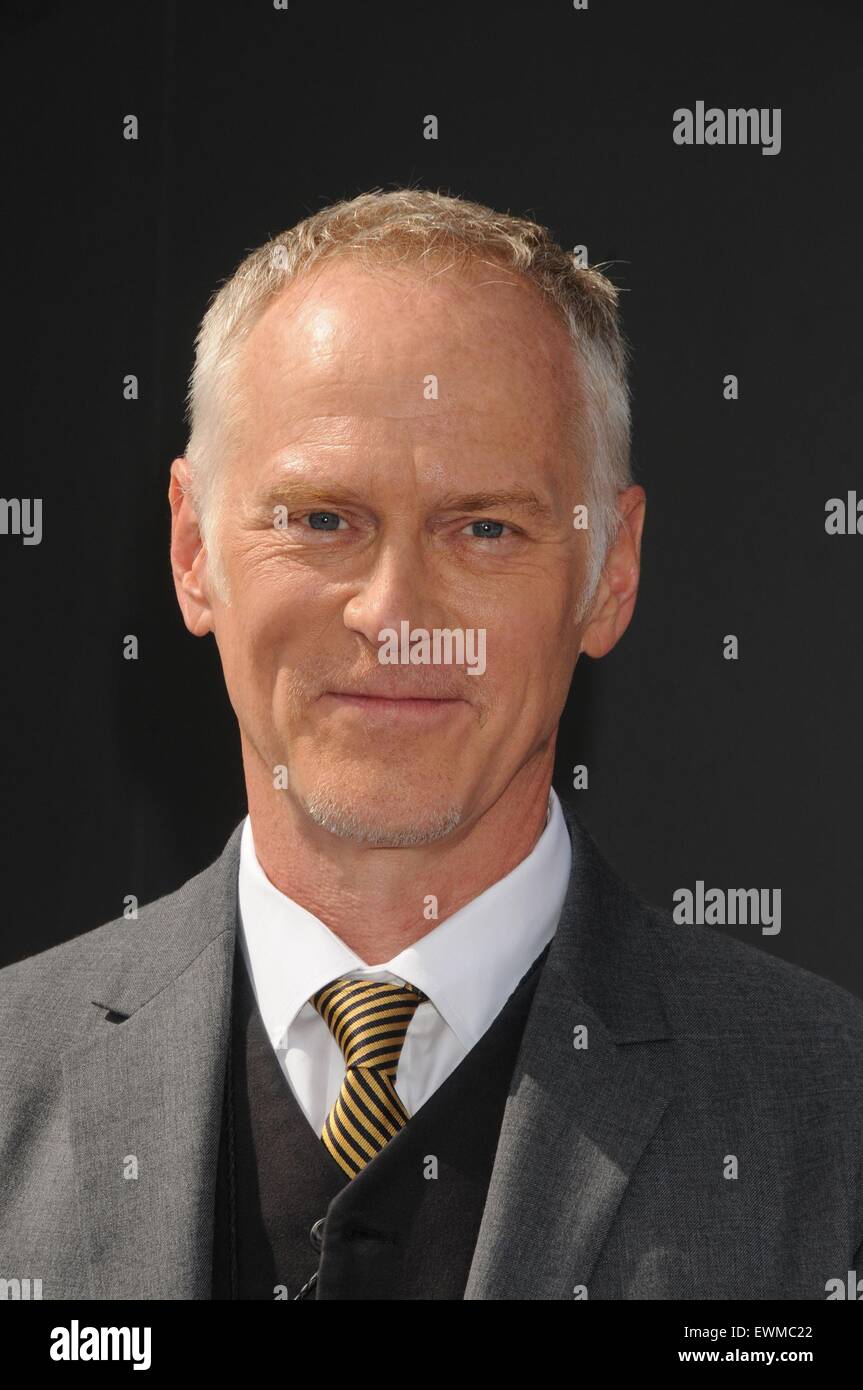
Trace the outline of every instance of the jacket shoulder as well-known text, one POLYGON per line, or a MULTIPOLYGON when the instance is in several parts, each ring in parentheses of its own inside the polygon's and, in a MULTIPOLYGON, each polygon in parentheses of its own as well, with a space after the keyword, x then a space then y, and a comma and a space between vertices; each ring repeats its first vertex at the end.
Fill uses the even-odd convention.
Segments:
POLYGON ((51 1025, 56 1043, 56 1026, 81 1014, 81 1008, 119 991, 121 981, 138 979, 143 971, 154 974, 154 993, 161 975, 166 982, 214 938, 221 924, 230 925, 230 893, 235 887, 241 825, 237 827, 219 858, 171 892, 139 908, 137 918, 116 917, 73 938, 0 969, 0 1035, 34 1037, 34 1031, 51 1025))
POLYGON ((682 924, 668 908, 653 904, 606 858, 572 804, 561 801, 573 844, 573 918, 582 910, 601 919, 590 951, 600 971, 609 973, 619 991, 632 989, 631 977, 652 966, 656 969, 666 1011, 678 1034, 739 1040, 780 1033, 827 1039, 850 1046, 863 1062, 863 1000, 846 988, 802 966, 795 965, 751 942, 738 940, 721 927, 682 924), (623 966, 616 976, 607 967, 608 949, 621 953, 623 966), (579 894, 579 878, 590 887, 579 894))
POLYGON ((863 1061, 863 1000, 840 984, 711 926, 679 924, 668 910, 642 902, 646 923, 666 965, 666 976, 677 1018, 699 1032, 750 1032, 753 1036, 780 1031, 815 1034, 845 1039, 859 1049, 863 1061))

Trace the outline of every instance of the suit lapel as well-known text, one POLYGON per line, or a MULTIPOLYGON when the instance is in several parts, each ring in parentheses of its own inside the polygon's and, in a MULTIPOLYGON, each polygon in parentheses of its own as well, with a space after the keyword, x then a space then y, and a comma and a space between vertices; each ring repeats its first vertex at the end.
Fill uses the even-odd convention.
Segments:
POLYGON ((80 1238, 89 1263, 90 1297, 104 1299, 189 1299, 209 1297, 213 1215, 225 1063, 229 1036, 240 830, 238 826, 219 860, 180 891, 144 910, 138 922, 129 922, 125 939, 114 926, 97 976, 88 981, 87 1003, 99 1013, 95 1038, 68 1051, 62 1060, 72 1152, 80 1238))
POLYGON ((508 1097, 486 1203, 465 1294, 466 1299, 570 1299, 590 1293, 590 1279, 635 1166, 656 1129, 674 1091, 671 1033, 660 986, 665 966, 653 940, 648 910, 612 871, 570 809, 563 806, 573 846, 573 866, 566 902, 534 995, 508 1097), (586 1028, 587 1047, 574 1047, 576 1028, 586 1028))

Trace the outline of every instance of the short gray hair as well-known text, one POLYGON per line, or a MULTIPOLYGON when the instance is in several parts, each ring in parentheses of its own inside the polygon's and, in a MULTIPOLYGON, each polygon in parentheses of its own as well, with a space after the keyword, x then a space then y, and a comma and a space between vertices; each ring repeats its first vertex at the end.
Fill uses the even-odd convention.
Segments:
POLYGON ((583 266, 578 255, 563 249, 543 226, 460 198, 421 189, 387 191, 375 190, 326 207, 252 251, 213 296, 200 326, 188 394, 189 437, 186 451, 193 499, 216 587, 227 594, 217 543, 218 486, 221 462, 240 415, 229 381, 244 342, 268 305, 293 279, 332 256, 353 256, 365 264, 427 264, 442 257, 455 266, 477 261, 512 270, 531 282, 561 315, 573 342, 588 414, 575 425, 579 441, 588 454, 586 485, 590 543, 588 576, 580 608, 583 613, 595 593, 606 554, 618 530, 617 494, 631 484, 630 439, 629 348, 619 322, 617 289, 598 267, 583 266))

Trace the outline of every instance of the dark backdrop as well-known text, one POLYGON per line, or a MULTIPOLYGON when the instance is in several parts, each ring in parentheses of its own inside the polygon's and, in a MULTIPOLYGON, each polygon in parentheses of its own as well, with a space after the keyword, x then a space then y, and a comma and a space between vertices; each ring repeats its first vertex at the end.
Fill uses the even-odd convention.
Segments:
POLYGON ((734 934, 863 993, 860 826, 862 536, 827 536, 825 500, 863 486, 859 442, 861 32, 849 4, 591 2, 581 13, 566 0, 418 5, 292 0, 286 12, 257 3, 42 4, 6 7, 3 80, 6 387, 2 495, 43 498, 43 544, 1 535, 5 688, 2 723, 4 963, 117 917, 128 892, 148 902, 212 861, 245 808, 238 740, 213 641, 187 636, 169 582, 168 466, 184 445, 183 402, 197 325, 211 292, 250 248, 334 199, 407 182, 464 195, 548 223, 565 245, 586 244, 592 261, 611 261, 633 349, 635 472, 648 494, 642 591, 632 627, 609 658, 580 663, 560 737, 556 787, 572 799, 613 865, 647 897, 668 906, 677 886, 782 888, 782 934, 765 938, 754 925, 734 934), (720 107, 782 107, 782 148, 680 147, 672 142, 672 112, 700 101, 720 107), (589 765, 589 790, 571 791, 573 763, 589 765), (124 634, 139 635, 140 660, 122 659, 124 634), (724 374, 740 377, 740 400, 723 400, 724 374), (739 636, 740 660, 722 659, 724 634, 739 636), (140 400, 123 400, 123 376, 139 375, 140 400), (138 142, 122 139, 123 117, 140 118, 138 142), (441 138, 425 141, 422 120, 437 114, 441 138))

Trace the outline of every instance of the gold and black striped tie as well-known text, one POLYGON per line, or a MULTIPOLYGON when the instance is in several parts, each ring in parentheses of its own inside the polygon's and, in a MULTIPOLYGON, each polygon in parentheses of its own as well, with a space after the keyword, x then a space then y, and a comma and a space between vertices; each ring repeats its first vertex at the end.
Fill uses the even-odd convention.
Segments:
POLYGON ((324 1123, 321 1139, 334 1159, 349 1177, 353 1179, 405 1124, 410 1117, 395 1090, 394 1083, 405 1036, 416 1009, 428 996, 408 984, 341 978, 331 982, 313 996, 310 1001, 323 1018, 344 1055, 346 1070, 340 1093, 324 1123))

